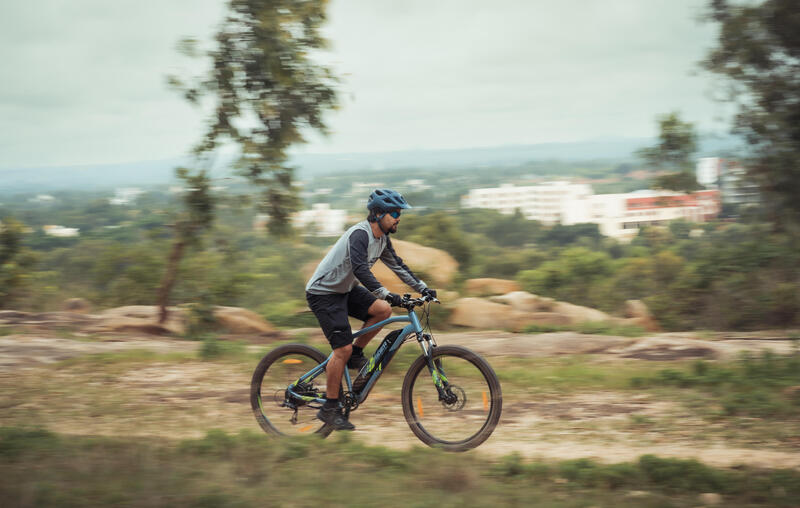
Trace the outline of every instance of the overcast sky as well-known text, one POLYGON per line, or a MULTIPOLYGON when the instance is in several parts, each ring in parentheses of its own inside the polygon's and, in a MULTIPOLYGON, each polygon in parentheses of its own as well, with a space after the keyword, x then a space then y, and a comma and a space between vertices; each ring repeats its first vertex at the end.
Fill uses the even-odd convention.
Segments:
MULTIPOLYGON (((697 22, 706 4, 705 0, 442 0, 332 0, 325 30, 332 44, 328 57, 343 80, 340 110, 327 115, 332 134, 324 140, 313 135, 302 151, 313 153, 476 147, 581 140, 608 137, 645 137, 657 135, 655 116, 675 109, 704 131, 726 131, 726 107, 711 100, 711 77, 697 70, 697 64, 715 40, 715 26, 697 22)), ((201 134, 203 117, 166 86, 166 76, 187 65, 174 46, 183 37, 209 38, 225 12, 224 0, 38 0, 29 2, 1 2, 0 11, 0 168, 123 162, 168 159, 184 155, 201 134)))

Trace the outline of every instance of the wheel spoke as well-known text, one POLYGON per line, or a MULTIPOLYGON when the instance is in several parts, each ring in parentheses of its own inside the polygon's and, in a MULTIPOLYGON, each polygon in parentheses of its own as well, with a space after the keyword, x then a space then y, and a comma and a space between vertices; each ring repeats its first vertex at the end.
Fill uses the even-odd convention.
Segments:
POLYGON ((498 421, 501 408, 500 387, 493 372, 483 359, 463 348, 450 347, 438 349, 434 363, 437 371, 431 376, 423 357, 413 364, 404 385, 404 412, 414 433, 428 444, 439 445, 455 450, 467 449, 475 446, 487 438, 498 421), (444 390, 440 393, 436 386, 437 380, 441 380, 444 390))
POLYGON ((324 397, 326 376, 324 371, 314 379, 293 385, 302 376, 324 360, 324 356, 319 352, 307 346, 289 345, 277 349, 265 357, 256 370, 251 388, 251 400, 256 418, 265 431, 285 435, 306 434, 316 432, 328 434, 325 424, 316 418, 317 404, 287 395, 287 389, 292 385, 292 391, 301 396, 317 398, 324 397))

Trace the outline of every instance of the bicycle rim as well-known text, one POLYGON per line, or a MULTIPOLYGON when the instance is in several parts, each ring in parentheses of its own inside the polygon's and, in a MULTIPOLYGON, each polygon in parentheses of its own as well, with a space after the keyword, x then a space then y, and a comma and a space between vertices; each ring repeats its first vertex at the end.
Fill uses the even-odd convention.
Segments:
MULTIPOLYGON (((286 403, 286 391, 289 386, 325 359, 324 355, 315 349, 304 345, 288 345, 277 349, 269 354, 261 361, 254 374, 251 386, 251 404, 257 420, 264 431, 285 436, 298 436, 314 434, 328 435, 332 429, 316 418, 319 405, 315 403, 312 407, 302 401, 289 400, 296 407, 288 407, 286 403)), ((298 393, 313 397, 325 397, 326 374, 323 372, 316 378, 292 389, 298 393)))
POLYGON ((454 451, 461 451, 473 448, 487 439, 499 420, 502 401, 499 382, 491 368, 481 357, 464 348, 443 345, 434 352, 434 358, 439 370, 444 374, 443 384, 446 388, 446 399, 442 400, 424 358, 420 357, 411 368, 404 384, 403 395, 404 414, 413 432, 425 443, 454 451))

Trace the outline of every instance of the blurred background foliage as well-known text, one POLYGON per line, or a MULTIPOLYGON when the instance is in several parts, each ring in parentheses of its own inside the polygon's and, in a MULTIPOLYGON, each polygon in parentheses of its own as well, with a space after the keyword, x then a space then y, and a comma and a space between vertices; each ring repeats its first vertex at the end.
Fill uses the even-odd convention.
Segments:
MULTIPOLYGON (((627 299, 644 299, 661 325, 668 330, 703 329, 749 329, 800 325, 800 238, 754 219, 696 224, 676 220, 667 228, 645 228, 627 245, 602 236, 594 224, 548 227, 517 215, 504 215, 491 210, 454 210, 430 208, 403 216, 397 238, 441 249, 452 255, 461 266, 452 290, 459 290, 465 279, 480 277, 516 279, 525 291, 617 313, 627 299)), ((153 304, 171 241, 168 219, 178 205, 165 193, 149 192, 141 198, 145 206, 106 207, 88 195, 78 200, 73 193, 44 207, 32 204, 21 196, 4 201, 0 254, 3 281, 0 307, 24 310, 54 310, 70 297, 84 297, 100 309, 131 304, 153 304), (80 238, 46 237, 40 229, 54 217, 67 218, 82 226, 80 238)), ((221 203, 214 228, 203 233, 203 249, 188 251, 173 293, 174 302, 248 307, 281 326, 291 325, 294 313, 304 308, 304 266, 319 259, 335 239, 294 236, 280 239, 252 229, 253 210, 221 203)))

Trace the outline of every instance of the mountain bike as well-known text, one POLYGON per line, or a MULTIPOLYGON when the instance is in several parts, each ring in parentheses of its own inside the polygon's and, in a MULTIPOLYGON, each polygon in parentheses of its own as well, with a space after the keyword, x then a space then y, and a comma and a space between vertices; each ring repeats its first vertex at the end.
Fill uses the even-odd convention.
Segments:
MULTIPOLYGON (((404 343, 416 339, 423 352, 410 366, 403 381, 401 399, 404 416, 413 433, 426 444, 452 451, 464 451, 478 446, 490 436, 499 421, 502 409, 501 386, 492 368, 482 357, 466 348, 452 345, 438 346, 432 335, 429 322, 431 304, 440 302, 435 298, 427 296, 413 298, 406 293, 399 306, 407 310, 407 315, 394 316, 353 333, 354 338, 382 326, 398 322, 408 323, 404 328, 392 331, 385 337, 368 361, 352 381, 349 371, 345 368, 339 395, 346 416, 363 404, 397 352, 404 343), (419 306, 426 325, 422 325, 416 310, 419 306)), ((316 412, 326 400, 326 366, 332 355, 327 357, 317 349, 303 344, 287 344, 278 347, 266 355, 255 369, 251 384, 251 405, 257 421, 264 431, 272 434, 293 436, 313 433, 326 438, 334 428, 316 418, 316 412)))

